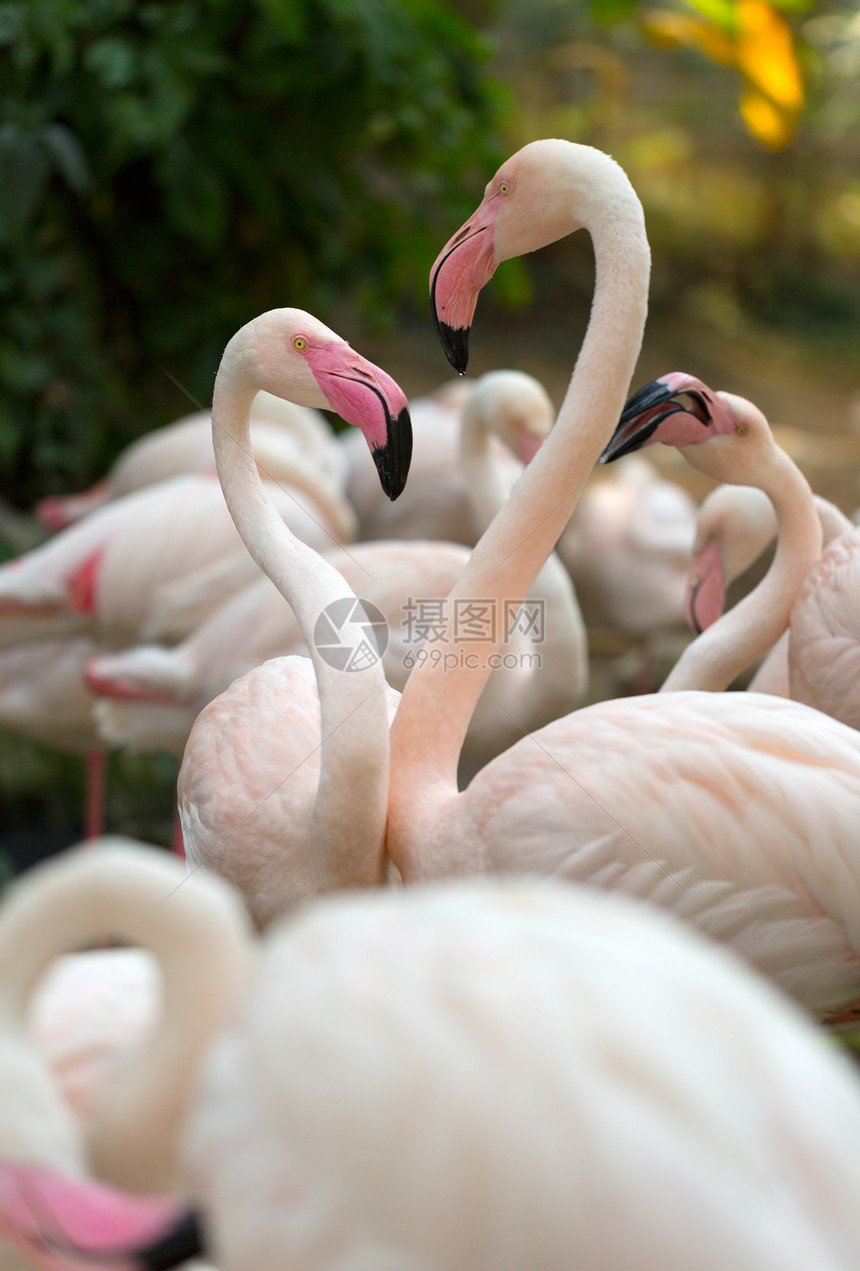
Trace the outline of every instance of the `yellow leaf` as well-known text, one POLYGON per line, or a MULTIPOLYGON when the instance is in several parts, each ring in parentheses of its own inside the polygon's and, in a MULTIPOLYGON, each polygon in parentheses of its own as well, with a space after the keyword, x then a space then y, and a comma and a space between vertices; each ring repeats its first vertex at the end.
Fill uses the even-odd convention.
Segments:
POLYGON ((749 85, 741 96, 740 107, 742 115, 749 132, 767 148, 777 150, 787 145, 793 137, 797 120, 796 112, 784 110, 777 105, 753 86, 749 85))
POLYGON ((762 0, 738 0, 737 9, 739 24, 737 48, 737 65, 748 81, 777 106, 788 112, 797 112, 804 103, 804 89, 791 31, 784 19, 762 0))
POLYGON ((732 41, 710 24, 698 18, 668 10, 651 10, 642 17, 642 26, 645 34, 653 43, 673 48, 679 45, 696 46, 715 61, 729 65, 735 64, 735 49, 732 41))

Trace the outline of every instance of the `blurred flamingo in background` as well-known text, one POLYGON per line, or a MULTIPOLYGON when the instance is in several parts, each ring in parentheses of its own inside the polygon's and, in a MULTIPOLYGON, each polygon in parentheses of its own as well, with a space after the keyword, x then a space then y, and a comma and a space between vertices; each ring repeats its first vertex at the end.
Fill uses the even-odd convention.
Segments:
POLYGON ((683 605, 696 517, 696 503, 681 486, 662 477, 654 465, 641 455, 630 455, 609 478, 589 481, 557 546, 558 554, 572 575, 587 626, 606 627, 633 639, 639 643, 640 667, 636 679, 636 691, 649 691, 653 686, 658 641, 660 634, 683 623, 683 605))
POLYGON ((83 817, 83 835, 88 839, 103 832, 106 761, 105 747, 93 717, 94 695, 84 681, 84 670, 89 661, 102 650, 90 636, 77 636, 66 639, 51 639, 0 650, 0 727, 39 743, 85 757, 87 769, 83 817))
MULTIPOLYGON (((35 511, 42 523, 52 530, 65 528, 103 503, 176 476, 192 472, 205 473, 214 471, 211 415, 205 411, 200 411, 142 435, 124 449, 113 463, 107 475, 89 489, 78 494, 47 496, 37 504, 35 511)), ((272 479, 280 479, 279 466, 285 457, 288 461, 298 453, 315 466, 326 482, 341 486, 344 478, 344 463, 340 448, 326 420, 319 412, 299 407, 261 391, 252 407, 252 445, 262 467, 272 479)))
MULTIPOLYGON (((176 477, 105 504, 37 548, 0 567, 0 648, 27 639, 89 632, 107 644, 122 645, 138 639, 158 623, 159 600, 172 583, 183 589, 199 572, 240 554, 244 569, 246 555, 228 512, 215 476, 191 475, 176 477)), ((313 490, 267 482, 268 496, 296 533, 322 548, 335 546, 345 525, 340 515, 334 524, 324 514, 313 490)), ((209 596, 210 609, 224 596, 215 589, 209 596)), ((338 508, 353 528, 348 508, 342 499, 338 508)))

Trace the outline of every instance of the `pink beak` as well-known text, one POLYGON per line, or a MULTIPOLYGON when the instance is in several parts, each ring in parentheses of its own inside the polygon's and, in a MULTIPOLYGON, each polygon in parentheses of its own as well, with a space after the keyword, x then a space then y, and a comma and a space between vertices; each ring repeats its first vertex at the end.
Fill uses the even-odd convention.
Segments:
POLYGON ((688 577, 685 613, 688 624, 696 634, 700 634, 722 616, 725 607, 726 585, 725 574, 717 543, 711 540, 696 554, 688 577))
POLYGON ((386 372, 358 354, 344 340, 309 347, 307 360, 317 382, 333 409, 347 422, 360 428, 376 464, 383 490, 390 499, 395 500, 404 489, 412 455, 412 432, 407 399, 401 388, 386 372))
POLYGON ((458 373, 464 374, 467 368, 469 332, 479 293, 495 272, 494 249, 494 230, 497 211, 496 199, 485 199, 470 219, 448 242, 436 258, 430 273, 430 293, 432 310, 437 332, 448 360, 458 373))
POLYGON ((38 1165, 0 1160, 0 1234, 47 1271, 86 1271, 87 1267, 108 1271, 164 1271, 203 1253, 196 1219, 191 1211, 161 1198, 132 1196, 98 1183, 68 1178, 57 1171, 38 1165))

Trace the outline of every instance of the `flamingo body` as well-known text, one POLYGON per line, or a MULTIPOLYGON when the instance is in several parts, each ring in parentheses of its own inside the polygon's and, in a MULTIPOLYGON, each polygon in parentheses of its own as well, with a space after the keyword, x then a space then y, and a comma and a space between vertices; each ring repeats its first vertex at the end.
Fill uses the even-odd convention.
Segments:
MULTIPOLYGON (((21 960, 2 964, 0 1225, 53 1242, 83 1225, 105 1246, 104 1223, 112 1222, 112 1267, 148 1266, 137 1252, 172 1208, 147 1202, 119 1222, 117 1198, 83 1179, 75 1148, 46 1146, 71 1119, 36 1081, 38 1060, 15 1021, 42 967, 73 944, 110 929, 151 949, 164 971, 164 1008, 147 1049, 150 1067, 132 1062, 112 1082, 86 1136, 102 1171, 142 1180, 176 1157, 203 1217, 207 1251, 221 1271, 278 1271, 288 1266, 415 1266, 480 1271, 583 1265, 626 1271, 647 1255, 668 1271, 800 1271, 811 1266, 850 1271, 860 1256, 858 1209, 860 1102, 854 1074, 793 1007, 729 955, 648 906, 547 880, 488 881, 325 898, 279 926, 253 951, 232 894, 215 880, 183 880, 179 863, 134 844, 106 842, 40 867, 6 899, 0 912, 0 947, 18 946, 21 960), (20 1178, 40 1189, 43 1205, 22 1212, 12 1185, 20 1178), (178 1091, 163 1080, 170 1061, 181 1073, 178 1091)), ((69 1263, 54 1253, 38 1265, 64 1271, 69 1263)))
POLYGON ((860 535, 856 531, 837 537, 827 546, 801 588, 792 610, 789 640, 789 682, 792 697, 809 705, 856 729, 860 728, 860 648, 860 535))

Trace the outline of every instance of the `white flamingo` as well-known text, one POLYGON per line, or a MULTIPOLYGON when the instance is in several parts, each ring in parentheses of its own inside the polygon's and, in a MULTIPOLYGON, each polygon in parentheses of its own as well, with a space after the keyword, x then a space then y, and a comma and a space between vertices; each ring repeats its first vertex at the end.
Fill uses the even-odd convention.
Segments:
MULTIPOLYGON (((0 567, 0 648, 33 638, 90 633, 105 643, 120 645, 138 641, 155 626, 162 632, 166 624, 154 617, 172 583, 182 591, 199 572, 214 567, 217 574, 238 554, 247 581, 247 555, 225 506, 217 478, 191 473, 148 487, 104 505, 26 554, 0 567)), ((266 482, 269 497, 295 533, 322 549, 336 545, 344 525, 353 526, 344 499, 337 502, 338 519, 335 523, 322 513, 315 483, 306 495, 300 487, 266 482)), ((207 600, 212 608, 226 593, 210 586, 207 600)), ((174 639, 191 629, 177 631, 175 622, 171 632, 174 639)))
POLYGON ((123 1198, 86 1182, 76 1133, 20 1027, 31 987, 51 958, 110 931, 149 947, 162 965, 164 1013, 145 1049, 107 1089, 87 1134, 97 1172, 126 1187, 179 1187, 202 1211, 206 1251, 222 1271, 282 1271, 282 1267, 444 1267, 451 1271, 505 1271, 581 1264, 625 1271, 647 1257, 666 1271, 803 1271, 812 1266, 847 1271, 860 1259, 859 1099, 855 1075, 797 1012, 736 960, 666 917, 628 900, 539 880, 486 882, 326 898, 274 930, 254 951, 234 897, 215 879, 183 880, 180 865, 164 855, 115 841, 64 855, 18 883, 0 911, 2 1022, 0 1030, 0 1229, 53 1271, 86 1265, 165 1270, 200 1245, 201 1226, 178 1206, 123 1198), (163 1237, 172 1216, 173 1244, 163 1237))
MULTIPOLYGON (((47 496, 36 505, 36 515, 52 531, 65 528, 107 501, 185 473, 211 471, 214 466, 211 417, 208 412, 200 411, 148 432, 128 445, 115 460, 106 476, 87 490, 73 495, 47 496)), ((289 473, 292 460, 298 452, 312 462, 324 486, 331 483, 341 486, 344 478, 343 454, 325 418, 318 412, 296 406, 263 392, 259 394, 252 407, 252 439, 254 450, 263 471, 275 480, 283 480, 289 473), (287 473, 280 472, 281 461, 286 461, 287 473)))
MULTIPOLYGON (((860 737, 817 711, 761 695, 681 691, 598 704, 557 721, 514 746, 479 772, 465 791, 457 793, 456 768, 461 741, 484 680, 483 672, 423 665, 408 681, 392 727, 388 851, 405 881, 479 873, 541 872, 638 893, 695 921, 704 931, 731 943, 815 1012, 837 1012, 860 994, 860 859, 856 830, 860 810, 860 737)), ((579 487, 612 434, 638 352, 645 319, 649 260, 641 206, 621 169, 604 154, 565 141, 542 141, 522 148, 491 179, 479 209, 439 254, 431 275, 431 293, 443 342, 455 368, 465 369, 468 332, 478 292, 500 261, 548 243, 583 225, 593 234, 597 285, 589 325, 556 426, 471 557, 453 595, 521 596, 569 516, 579 487)), ((737 429, 694 449, 716 480, 730 480, 743 465, 744 442, 761 445, 759 431, 737 429)), ((721 676, 732 671, 731 656, 718 649, 721 676)))

